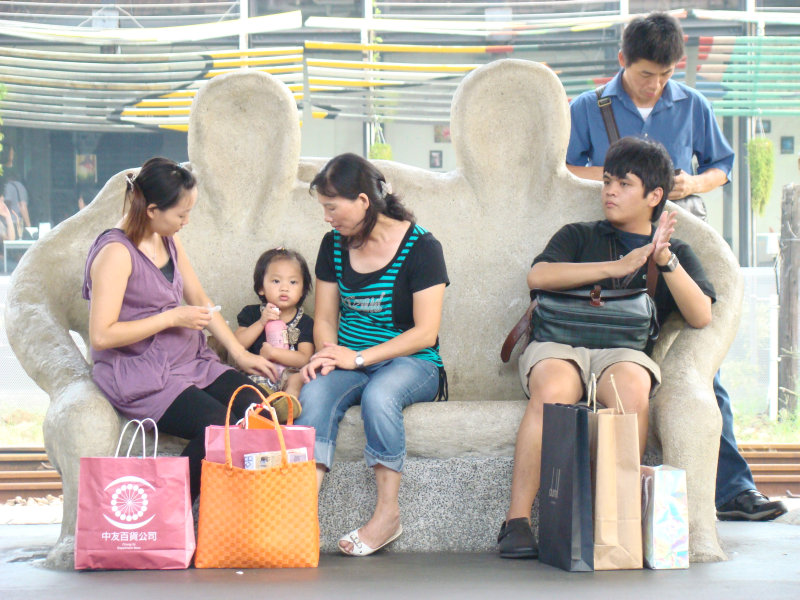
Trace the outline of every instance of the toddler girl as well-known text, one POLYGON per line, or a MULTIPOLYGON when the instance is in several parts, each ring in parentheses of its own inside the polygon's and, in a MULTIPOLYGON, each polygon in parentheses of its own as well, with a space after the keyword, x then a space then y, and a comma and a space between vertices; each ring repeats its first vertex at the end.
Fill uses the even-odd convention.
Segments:
MULTIPOLYGON (((237 316, 238 328, 234 333, 239 342, 251 352, 257 354, 285 368, 278 382, 262 376, 250 376, 254 381, 266 388, 268 392, 285 391, 296 398, 303 384, 302 375, 297 371, 308 362, 314 350, 313 337, 313 319, 304 313, 302 305, 312 286, 312 278, 305 259, 297 252, 280 247, 265 252, 259 257, 254 270, 254 291, 262 302, 244 307, 237 316), (266 341, 265 328, 267 321, 281 319, 287 326, 288 349, 272 346, 266 341)), ((294 403, 295 417, 299 415, 299 404, 294 403)))

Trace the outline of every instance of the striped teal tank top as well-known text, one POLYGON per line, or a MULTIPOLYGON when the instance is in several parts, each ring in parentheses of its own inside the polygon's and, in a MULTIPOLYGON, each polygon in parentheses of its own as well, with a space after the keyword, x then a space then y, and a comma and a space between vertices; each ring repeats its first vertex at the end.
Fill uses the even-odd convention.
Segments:
MULTIPOLYGON (((340 297, 340 314, 338 334, 339 344, 360 352, 400 335, 404 330, 395 325, 393 317, 394 285, 398 274, 415 242, 428 231, 418 225, 414 225, 412 230, 390 265, 386 267, 378 279, 357 289, 350 289, 342 282, 342 238, 338 231, 334 230, 333 261, 340 297)), ((439 367, 443 367, 437 339, 436 345, 421 350, 411 356, 432 362, 439 367)))

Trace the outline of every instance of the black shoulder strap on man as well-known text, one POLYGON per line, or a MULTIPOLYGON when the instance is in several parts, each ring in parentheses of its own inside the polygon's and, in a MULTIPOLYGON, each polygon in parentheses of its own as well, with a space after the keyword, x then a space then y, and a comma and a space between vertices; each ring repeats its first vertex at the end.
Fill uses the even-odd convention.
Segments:
POLYGON ((595 91, 597 98, 597 104, 603 120, 610 145, 621 139, 612 108, 611 97, 601 97, 606 86, 599 86, 595 91))

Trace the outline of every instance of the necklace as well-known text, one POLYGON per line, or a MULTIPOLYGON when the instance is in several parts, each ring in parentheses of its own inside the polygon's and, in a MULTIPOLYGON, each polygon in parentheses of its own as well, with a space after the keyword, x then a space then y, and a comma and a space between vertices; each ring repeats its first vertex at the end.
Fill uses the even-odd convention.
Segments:
POLYGON ((156 243, 158 242, 152 241, 154 242, 150 245, 152 246, 152 251, 148 250, 150 249, 145 248, 145 253, 155 264, 157 251, 157 247, 156 243))

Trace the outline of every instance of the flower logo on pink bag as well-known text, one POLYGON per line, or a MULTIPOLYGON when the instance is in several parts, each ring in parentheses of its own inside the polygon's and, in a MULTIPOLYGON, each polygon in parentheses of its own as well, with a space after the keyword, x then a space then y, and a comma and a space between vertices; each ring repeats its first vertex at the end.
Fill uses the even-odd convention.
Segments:
POLYGON ((134 476, 126 476, 114 480, 103 489, 107 492, 113 487, 109 505, 115 519, 105 514, 104 518, 111 524, 118 528, 129 530, 138 529, 148 524, 156 515, 152 514, 142 521, 149 507, 148 493, 155 490, 154 486, 144 479, 134 476))

